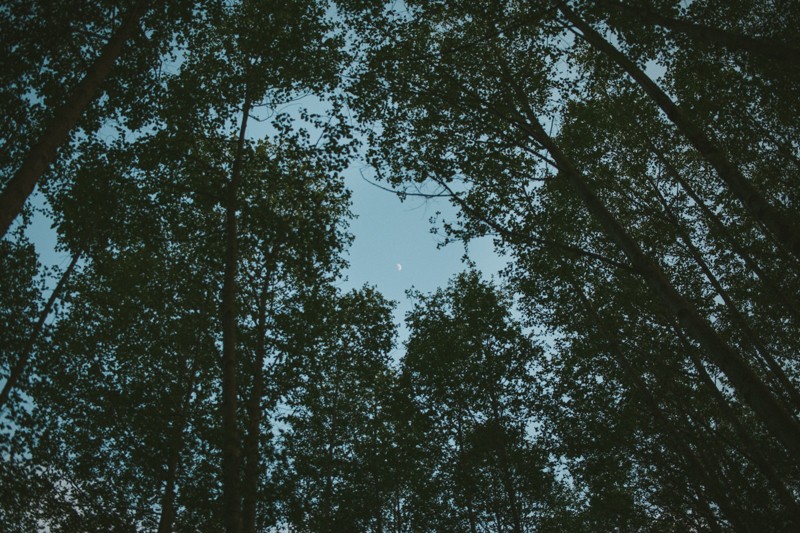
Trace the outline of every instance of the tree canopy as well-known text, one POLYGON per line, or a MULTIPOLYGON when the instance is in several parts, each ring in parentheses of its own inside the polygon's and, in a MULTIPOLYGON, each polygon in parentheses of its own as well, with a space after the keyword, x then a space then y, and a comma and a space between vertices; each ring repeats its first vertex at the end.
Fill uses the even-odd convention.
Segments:
POLYGON ((795 0, 528 0, 359 0, 49 2, 8 0, 0 8, 2 130, 0 136, 0 522, 8 531, 393 531, 790 531, 800 528, 800 50, 800 4, 795 0), (448 243, 490 237, 508 266, 494 279, 469 264, 434 292, 408 291, 411 308, 402 322, 379 286, 345 288, 351 205, 345 177, 354 161, 371 167, 389 194, 452 203, 454 215, 434 223, 448 243), (64 263, 48 267, 28 229, 43 219, 51 220, 64 263))

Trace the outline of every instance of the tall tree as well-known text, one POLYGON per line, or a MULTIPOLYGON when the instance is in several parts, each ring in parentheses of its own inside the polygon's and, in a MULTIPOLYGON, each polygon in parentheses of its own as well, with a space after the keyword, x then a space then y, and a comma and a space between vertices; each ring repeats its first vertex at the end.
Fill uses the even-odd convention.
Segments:
POLYGON ((511 318, 509 301, 474 272, 467 272, 453 279, 448 287, 429 296, 416 295, 416 307, 407 317, 410 333, 402 369, 410 383, 412 397, 423 411, 431 413, 442 435, 438 437, 441 468, 450 481, 451 498, 457 501, 456 518, 465 530, 476 531, 490 527, 519 532, 527 530, 535 523, 546 519, 546 513, 535 512, 549 499, 552 480, 542 473, 547 461, 543 449, 526 434, 536 417, 529 402, 534 389, 535 370, 542 352, 523 334, 520 326, 511 318))
MULTIPOLYGON (((64 145, 92 102, 97 100, 100 90, 128 43, 140 27, 143 18, 159 3, 151 0, 140 0, 129 7, 90 65, 82 67, 78 64, 67 66, 81 72, 79 81, 64 95, 34 94, 33 98, 52 98, 59 104, 46 119, 39 137, 19 161, 9 162, 19 166, 3 185, 3 189, 0 193, 0 237, 4 236, 42 176, 55 159, 59 148, 64 145)), ((54 69, 56 75, 62 78, 55 83, 68 84, 75 71, 58 71, 63 54, 50 55, 46 47, 21 46, 17 43, 8 43, 7 48, 12 57, 27 54, 46 53, 38 60, 51 61, 47 69, 40 69, 39 73, 26 73, 31 76, 46 77, 49 69, 54 69)), ((70 20, 64 27, 51 22, 54 17, 52 13, 41 15, 47 23, 39 30, 45 32, 52 31, 52 26, 64 33, 63 38, 75 44, 75 35, 69 33, 85 31, 90 34, 98 29, 92 24, 80 19, 70 20), (72 23, 79 28, 69 28, 72 23)), ((139 53, 145 58, 144 65, 137 65, 139 72, 133 69, 133 74, 141 76, 141 71, 155 70, 156 65, 148 61, 151 50, 159 51, 163 42, 171 37, 172 31, 163 32, 157 25, 151 29, 151 37, 157 41, 148 43, 139 53)), ((43 5, 13 6, 3 12, 8 15, 4 25, 24 24, 30 21, 25 19, 40 9, 55 10, 55 6, 43 5)), ((179 22, 171 16, 185 7, 188 3, 183 6, 160 11, 169 13, 169 19, 166 24, 179 22)), ((15 80, 9 80, 10 84, 4 87, 5 92, 12 93, 21 89, 15 80)), ((80 56, 67 59, 76 62, 84 60, 80 56)), ((30 58, 22 58, 22 65, 28 66, 30 58)), ((137 81, 132 75, 127 81, 132 84, 137 81)), ((34 123, 25 125, 34 128, 34 123)), ((17 105, 25 105, 20 100, 17 105)))
POLYGON ((384 508, 390 503, 384 499, 385 473, 375 454, 378 450, 373 439, 381 438, 384 400, 392 375, 388 367, 388 357, 394 341, 395 330, 391 318, 391 304, 373 289, 365 288, 339 296, 330 290, 320 293, 317 300, 306 310, 304 321, 315 316, 303 350, 292 356, 296 359, 287 363, 285 375, 287 386, 283 402, 286 414, 279 418, 285 426, 281 438, 281 462, 278 474, 280 490, 283 494, 281 515, 287 526, 301 530, 336 531, 380 530, 384 508))
MULTIPOLYGON (((691 434, 702 443, 711 434, 729 431, 704 420, 711 415, 699 400, 685 400, 688 390, 711 393, 709 382, 696 379, 683 339, 725 377, 725 399, 742 421, 757 415, 763 424, 758 437, 772 465, 762 468, 747 460, 747 468, 760 468, 765 484, 773 472, 783 472, 784 479, 752 490, 785 518, 793 507, 792 502, 773 500, 791 483, 798 427, 790 401, 798 379, 789 360, 783 357, 782 342, 795 345, 787 317, 792 305, 776 308, 731 255, 724 241, 739 227, 746 228, 740 254, 768 280, 773 278, 759 265, 772 266, 765 257, 774 257, 789 274, 780 278, 793 287, 797 281, 789 231, 760 229, 768 224, 750 209, 730 201, 731 185, 710 185, 709 172, 721 174, 695 133, 733 143, 727 153, 716 151, 766 198, 781 198, 777 212, 788 221, 795 216, 786 168, 776 174, 772 153, 746 146, 738 118, 713 114, 723 107, 707 89, 729 72, 729 60, 723 48, 703 53, 693 41, 679 41, 680 49, 658 38, 624 44, 625 53, 608 49, 610 36, 584 25, 575 36, 563 29, 577 24, 576 13, 591 12, 582 2, 483 3, 466 6, 453 1, 434 4, 411 3, 405 13, 391 12, 364 25, 365 73, 353 83, 354 102, 373 129, 372 160, 382 174, 401 187, 427 182, 461 209, 460 224, 448 226, 452 236, 466 238, 493 233, 502 247, 513 255, 518 288, 531 302, 532 317, 561 335, 576 334, 603 337, 574 326, 573 289, 560 262, 565 260, 592 275, 587 290, 603 292, 602 312, 618 315, 621 324, 638 324, 639 329, 624 329, 621 346, 637 346, 623 355, 628 362, 668 361, 657 374, 664 385, 662 396, 677 399, 666 406, 651 406, 671 417, 692 416, 691 434), (646 74, 642 62, 665 57, 666 81, 680 80, 680 89, 702 113, 695 125, 646 74), (666 163, 678 165, 702 206, 712 205, 718 216, 699 219, 685 189, 667 189, 663 172, 666 163), (701 76, 687 66, 698 58, 708 59, 709 70, 701 76), (652 112, 652 99, 659 99, 672 124, 652 112), (740 314, 735 298, 764 312, 740 314), (780 332, 782 341, 766 347, 770 327, 780 332), (652 138, 650 149, 643 150, 643 128, 652 138), (705 223, 722 227, 704 235, 705 223), (633 85, 621 72, 639 78, 633 85)), ((782 130, 768 88, 788 85, 774 70, 767 75, 745 66, 749 75, 736 78, 737 95, 725 90, 719 99, 742 109, 758 109, 768 129, 782 130)), ((678 452, 671 461, 699 460, 709 473, 692 481, 697 488, 717 481, 715 470, 724 469, 723 485, 715 491, 723 499, 742 478, 729 457, 748 447, 735 436, 730 446, 678 452)), ((726 501, 728 519, 746 528, 756 520, 740 512, 735 502, 726 501)), ((709 513, 708 501, 699 500, 698 512, 709 513)), ((782 92, 792 106, 797 97, 782 92)), ((712 511, 707 523, 717 525, 712 511)))
POLYGON ((335 81, 335 70, 338 59, 337 41, 327 35, 330 27, 322 4, 303 0, 282 5, 268 6, 246 1, 222 7, 209 17, 209 23, 190 36, 189 52, 175 83, 201 104, 181 111, 188 112, 180 121, 206 113, 214 117, 206 128, 191 128, 203 137, 231 138, 235 145, 230 162, 222 165, 221 170, 227 175, 224 195, 226 215, 224 284, 221 289, 222 363, 222 381, 221 410, 223 426, 222 446, 224 490, 223 503, 227 532, 239 531, 241 527, 241 494, 240 490, 241 442, 238 419, 240 357, 237 339, 237 276, 240 266, 239 253, 238 204, 244 177, 248 175, 247 156, 252 149, 247 131, 251 112, 257 105, 273 109, 282 102, 290 100, 302 91, 323 89, 335 81), (221 83, 234 89, 224 94, 218 91, 221 83), (200 86, 200 94, 194 93, 194 87, 200 86))

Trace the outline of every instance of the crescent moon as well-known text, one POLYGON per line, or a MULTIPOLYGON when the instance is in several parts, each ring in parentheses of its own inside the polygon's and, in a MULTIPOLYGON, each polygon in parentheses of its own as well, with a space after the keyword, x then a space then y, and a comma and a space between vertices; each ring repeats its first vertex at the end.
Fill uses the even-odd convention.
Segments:
POLYGON ((397 262, 396 267, 398 271, 402 271, 403 267, 402 264, 398 263, 397 262))

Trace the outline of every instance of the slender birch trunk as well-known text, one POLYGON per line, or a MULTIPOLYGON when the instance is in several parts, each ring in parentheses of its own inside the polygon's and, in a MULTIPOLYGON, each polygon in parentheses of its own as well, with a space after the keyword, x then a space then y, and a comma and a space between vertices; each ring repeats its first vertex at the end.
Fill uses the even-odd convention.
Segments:
MULTIPOLYGON (((752 409, 765 425, 770 433, 795 457, 800 457, 800 425, 781 403, 775 399, 769 389, 752 370, 739 353, 730 346, 713 328, 690 301, 677 291, 659 265, 647 255, 597 195, 587 179, 561 150, 559 146, 547 133, 534 112, 526 107, 524 115, 515 109, 499 109, 489 106, 492 111, 520 129, 536 144, 548 152, 559 170, 559 175, 570 184, 584 204, 590 214, 600 225, 608 237, 616 244, 629 260, 632 268, 639 274, 686 331, 701 345, 709 357, 725 374, 739 395, 752 409)), ((521 98, 525 97, 510 75, 507 81, 521 98)), ((477 95, 472 95, 482 105, 488 105, 477 95)))
POLYGON ((260 470, 259 442, 261 438, 262 404, 264 396, 264 365, 266 357, 266 347, 265 343, 267 310, 267 296, 269 284, 268 278, 259 298, 257 325, 257 346, 252 370, 253 376, 253 382, 248 409, 248 429, 245 447, 245 468, 243 484, 242 523, 242 533, 255 533, 257 524, 256 507, 258 496, 258 485, 260 470))
POLYGON ((191 399, 197 379, 198 367, 198 358, 196 353, 189 368, 188 382, 179 413, 174 422, 172 440, 172 447, 167 465, 167 474, 164 491, 161 502, 161 511, 157 533, 171 533, 176 514, 175 503, 178 470, 180 462, 180 456, 185 446, 185 439, 184 435, 189 418, 189 412, 191 405, 191 399))
POLYGON ((582 35, 587 42, 614 62, 636 81, 645 92, 667 116, 684 136, 715 170, 719 176, 751 216, 765 227, 768 234, 784 249, 800 261, 800 229, 794 221, 774 207, 770 203, 728 158, 721 148, 700 128, 696 126, 669 96, 632 61, 603 37, 563 2, 557 1, 558 8, 564 16, 582 35))
POLYGON ((789 397, 789 402, 784 404, 790 411, 800 409, 800 393, 791 382, 780 364, 772 355, 770 351, 763 343, 760 338, 752 329, 727 291, 708 265, 699 249, 695 245, 687 231, 684 230, 677 216, 672 211, 666 199, 661 193, 656 184, 650 179, 651 187, 655 193, 667 218, 676 229, 678 235, 678 239, 684 243, 690 255, 724 303, 737 327, 741 330, 743 337, 754 349, 756 353, 765 363, 769 373, 777 384, 778 388, 783 390, 789 397))
POLYGON ((719 231, 731 249, 744 263, 747 268, 754 273, 776 300, 781 302, 796 322, 800 322, 800 312, 790 293, 783 289, 776 280, 772 278, 742 246, 724 223, 704 201, 699 194, 666 157, 652 142, 647 139, 647 134, 640 129, 643 138, 650 150, 655 156, 668 176, 681 186, 688 196, 693 200, 709 227, 719 231))
POLYGON ((746 530, 733 502, 727 496, 728 492, 714 472, 710 472, 704 463, 687 443, 685 438, 664 411, 648 386, 623 355, 624 350, 612 328, 607 327, 605 322, 575 279, 570 276, 569 281, 592 322, 596 325, 609 344, 609 354, 620 367, 632 386, 644 401, 650 414, 655 418, 668 447, 684 459, 688 467, 687 474, 692 478, 698 478, 696 482, 701 492, 705 487, 719 508, 737 530, 746 530))

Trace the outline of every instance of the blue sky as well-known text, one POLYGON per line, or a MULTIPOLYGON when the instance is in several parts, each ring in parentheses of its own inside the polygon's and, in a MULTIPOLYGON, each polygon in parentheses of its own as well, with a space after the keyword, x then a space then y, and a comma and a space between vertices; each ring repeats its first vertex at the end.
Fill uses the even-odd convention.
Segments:
MULTIPOLYGON (((412 305, 405 296, 406 289, 414 288, 427 293, 447 284, 451 277, 466 268, 462 260, 465 250, 463 244, 453 243, 441 248, 437 248, 443 237, 431 234, 430 218, 440 211, 450 220, 455 220, 456 209, 444 198, 424 199, 410 196, 403 203, 393 194, 378 188, 363 179, 357 167, 351 167, 346 174, 346 182, 353 194, 353 212, 359 217, 351 222, 350 230, 355 237, 348 258, 350 266, 347 272, 348 280, 342 284, 342 288, 359 287, 366 283, 376 286, 387 298, 398 301, 395 317, 399 323, 412 305), (398 270, 397 264, 402 265, 402 270, 398 270)), ((494 274, 505 265, 505 261, 495 253, 490 239, 484 238, 470 243, 468 251, 470 259, 488 276, 494 274)), ((405 331, 401 328, 401 340, 405 339, 405 331)))

